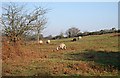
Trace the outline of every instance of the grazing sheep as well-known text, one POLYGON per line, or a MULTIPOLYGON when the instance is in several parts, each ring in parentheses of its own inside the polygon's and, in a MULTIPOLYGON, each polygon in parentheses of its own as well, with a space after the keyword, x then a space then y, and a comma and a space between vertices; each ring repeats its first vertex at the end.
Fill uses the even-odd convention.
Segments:
POLYGON ((63 43, 61 43, 57 48, 57 50, 61 49, 63 49, 61 50, 66 49, 66 45, 63 43))
POLYGON ((82 38, 80 35, 78 38, 78 40, 82 38))
POLYGON ((47 44, 51 44, 49 43, 52 41, 48 40, 46 42, 47 44))
POLYGON ((39 44, 43 44, 43 41, 41 40, 40 39, 39 44))
POLYGON ((77 39, 75 38, 71 41, 77 41, 77 39))

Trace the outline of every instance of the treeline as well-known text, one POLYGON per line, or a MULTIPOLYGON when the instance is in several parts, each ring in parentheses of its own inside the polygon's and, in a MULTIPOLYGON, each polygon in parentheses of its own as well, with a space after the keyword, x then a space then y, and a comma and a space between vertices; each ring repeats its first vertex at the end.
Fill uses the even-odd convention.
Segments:
POLYGON ((95 35, 99 35, 111 33, 120 33, 120 30, 117 30, 114 28, 110 29, 107 29, 98 31, 90 32, 78 33, 77 37, 78 36, 82 36, 95 35))
MULTIPOLYGON (((55 39, 53 40, 58 39, 70 38, 82 36, 83 37, 84 36, 95 35, 99 35, 111 33, 120 33, 120 30, 117 30, 114 28, 110 29, 106 29, 92 32, 82 32, 84 33, 80 32, 77 34, 73 36, 69 37, 69 34, 68 36, 64 36, 64 33, 60 33, 59 35, 54 36, 50 35, 46 37, 45 37, 41 34, 39 35, 39 39, 55 39)), ((36 41, 37 39, 37 34, 27 34, 29 35, 24 35, 23 38, 27 41, 36 41)), ((5 35, 3 34, 2 34, 3 36, 5 35)))
POLYGON ((61 34, 53 37, 49 36, 51 37, 47 37, 47 38, 52 39, 57 39, 70 38, 76 37, 83 36, 95 35, 99 35, 111 33, 120 33, 120 29, 118 30, 117 30, 114 28, 110 29, 106 29, 92 32, 82 32, 84 33, 80 32, 77 34, 73 36, 69 37, 69 35, 65 37, 62 35, 61 34))

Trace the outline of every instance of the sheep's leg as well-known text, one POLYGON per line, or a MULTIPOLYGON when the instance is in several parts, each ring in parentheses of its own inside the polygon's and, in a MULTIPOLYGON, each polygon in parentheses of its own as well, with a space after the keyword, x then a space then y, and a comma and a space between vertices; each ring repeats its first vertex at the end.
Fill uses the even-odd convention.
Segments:
POLYGON ((59 47, 57 47, 57 50, 59 50, 59 47))
POLYGON ((66 46, 64 46, 64 49, 66 49, 66 46))

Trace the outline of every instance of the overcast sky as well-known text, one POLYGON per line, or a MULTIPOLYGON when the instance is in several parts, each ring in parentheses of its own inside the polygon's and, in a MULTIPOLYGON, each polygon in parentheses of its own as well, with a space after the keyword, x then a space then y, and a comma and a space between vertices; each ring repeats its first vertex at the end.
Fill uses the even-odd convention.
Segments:
MULTIPOLYGON (((103 29, 109 29, 115 27, 117 30, 118 26, 118 3, 116 2, 43 2, 45 3, 37 2, 38 3, 32 2, 27 2, 26 8, 29 10, 33 9, 34 5, 40 5, 49 9, 51 9, 46 16, 48 18, 48 22, 46 26, 46 28, 43 32, 44 37, 45 36, 52 35, 54 36, 57 35, 61 32, 65 32, 68 28, 72 27, 76 27, 80 29, 82 32, 87 31, 95 31, 103 29)), ((24 3, 17 3, 20 4, 26 4, 24 3)))

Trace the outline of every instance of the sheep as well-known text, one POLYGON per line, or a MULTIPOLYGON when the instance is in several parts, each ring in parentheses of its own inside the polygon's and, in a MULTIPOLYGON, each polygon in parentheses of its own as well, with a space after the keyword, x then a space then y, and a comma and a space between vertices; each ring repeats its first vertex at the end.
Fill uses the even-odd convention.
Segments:
POLYGON ((71 41, 77 41, 77 39, 75 38, 71 41))
POLYGON ((51 44, 49 43, 52 41, 48 40, 46 42, 47 44, 51 44))
POLYGON ((63 49, 61 50, 66 49, 66 45, 63 43, 61 43, 57 48, 57 50, 61 49, 63 49))
POLYGON ((78 38, 78 40, 82 38, 80 35, 78 38))
POLYGON ((43 41, 41 40, 40 39, 39 44, 43 44, 43 41))

